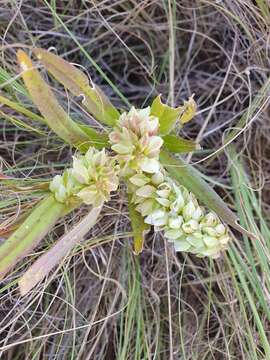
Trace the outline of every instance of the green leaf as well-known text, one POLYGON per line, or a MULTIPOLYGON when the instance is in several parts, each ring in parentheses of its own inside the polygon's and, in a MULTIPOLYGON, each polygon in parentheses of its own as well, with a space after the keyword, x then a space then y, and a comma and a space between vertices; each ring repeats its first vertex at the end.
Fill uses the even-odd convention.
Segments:
POLYGON ((193 152, 194 150, 198 150, 201 148, 199 144, 194 142, 190 140, 187 140, 178 136, 172 134, 168 134, 163 137, 164 143, 164 147, 171 152, 178 153, 184 153, 193 152))
POLYGON ((43 49, 37 48, 33 50, 33 51, 37 57, 49 72, 61 83, 68 89, 69 89, 74 96, 83 96, 83 104, 96 119, 106 124, 111 126, 115 125, 120 115, 116 108, 114 107, 106 96, 98 86, 92 83, 92 86, 90 86, 88 77, 80 70, 60 57, 43 49))
POLYGON ((103 132, 104 133, 100 133, 95 130, 89 126, 87 125, 79 124, 79 126, 86 134, 89 138, 88 142, 89 146, 92 146, 98 149, 101 149, 105 147, 109 147, 110 146, 109 142, 109 138, 107 134, 103 132))
MULTIPOLYGON (((251 104, 243 114, 239 120, 236 125, 234 125, 231 131, 227 133, 224 140, 224 144, 227 145, 232 141, 237 138, 238 135, 242 133, 244 129, 251 120, 256 114, 257 116, 263 111, 265 107, 269 106, 270 81, 270 77, 269 77, 254 97, 251 104)), ((219 152, 217 150, 215 157, 219 152)))
POLYGON ((159 118, 159 130, 161 135, 165 135, 169 133, 174 129, 176 121, 180 118, 180 114, 182 113, 182 107, 174 108, 170 107, 167 105, 162 103, 161 98, 161 94, 154 99, 154 100, 151 106, 151 115, 155 116, 159 118))
POLYGON ((23 51, 19 50, 17 54, 19 63, 23 71, 22 74, 23 79, 33 101, 46 120, 49 127, 61 138, 68 143, 80 148, 88 147, 87 144, 89 138, 85 133, 68 115, 59 104, 50 88, 42 78, 39 73, 34 67, 29 57, 23 51))
MULTIPOLYGON (((5 112, 0 111, 0 116, 1 116, 7 120, 17 126, 22 128, 23 130, 33 132, 43 136, 45 136, 45 134, 44 132, 29 125, 23 121, 19 119, 17 119, 4 113, 5 112)), ((1 117, 0 118, 1 120, 1 117)))
POLYGON ((187 163, 182 159, 177 159, 172 156, 166 151, 162 150, 160 154, 160 159, 162 163, 167 170, 171 177, 176 180, 194 194, 203 204, 213 211, 226 223, 230 225, 242 233, 250 234, 237 223, 238 219, 236 215, 230 210, 226 204, 220 197, 203 179, 199 171, 187 163))
POLYGON ((0 247, 0 278, 3 278, 9 270, 13 268, 19 260, 32 250, 42 239, 53 226, 59 218, 64 215, 66 211, 66 206, 56 201, 52 195, 50 195, 38 204, 27 218, 20 226, 0 247))
POLYGON ((144 240, 144 236, 145 232, 149 229, 149 225, 145 224, 144 220, 140 213, 136 211, 135 206, 131 201, 132 194, 128 194, 128 199, 129 215, 133 232, 134 242, 134 251, 136 255, 137 255, 142 252, 143 248, 144 240))
POLYGON ((25 88, 17 81, 13 74, 11 74, 1 67, 0 68, 0 84, 1 89, 4 88, 8 92, 13 93, 14 91, 22 94, 26 96, 27 96, 27 92, 25 88))
POLYGON ((15 102, 10 100, 9 99, 5 97, 0 95, 0 103, 7 106, 12 109, 26 116, 30 119, 41 122, 45 122, 45 120, 40 116, 34 113, 15 102))
MULTIPOLYGON (((95 130, 88 125, 78 124, 81 129, 87 135, 88 139, 87 143, 88 145, 87 147, 83 146, 82 151, 87 150, 88 146, 93 146, 99 149, 109 146, 108 135, 104 133, 100 133, 95 130)), ((20 105, 0 95, 0 103, 5 105, 26 116, 32 120, 41 122, 46 124, 46 120, 42 117, 34 113, 20 105)), ((13 123, 31 131, 36 132, 43 135, 42 131, 36 129, 28 125, 22 121, 9 116, 1 111, 2 116, 3 116, 13 123)))

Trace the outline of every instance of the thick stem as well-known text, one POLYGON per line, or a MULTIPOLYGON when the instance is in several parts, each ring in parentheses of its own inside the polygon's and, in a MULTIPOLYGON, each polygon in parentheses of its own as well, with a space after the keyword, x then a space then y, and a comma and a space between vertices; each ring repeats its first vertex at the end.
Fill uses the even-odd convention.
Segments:
POLYGON ((39 203, 28 217, 23 223, 0 247, 0 278, 3 278, 7 272, 13 268, 20 258, 24 256, 39 243, 60 217, 64 215, 66 209, 64 204, 57 202, 52 195, 51 195, 39 203))

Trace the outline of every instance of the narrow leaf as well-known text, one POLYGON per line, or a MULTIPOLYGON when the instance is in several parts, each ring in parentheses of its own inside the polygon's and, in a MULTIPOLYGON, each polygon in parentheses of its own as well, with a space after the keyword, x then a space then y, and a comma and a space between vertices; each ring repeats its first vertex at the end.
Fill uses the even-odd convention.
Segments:
POLYGON ((34 263, 19 280, 19 286, 21 295, 25 295, 39 282, 45 278, 53 268, 63 260, 77 243, 79 243, 90 229, 96 222, 102 208, 102 206, 100 207, 94 208, 77 224, 73 227, 71 231, 62 236, 52 247, 52 248, 45 253, 39 258, 34 263))
POLYGON ((201 148, 199 144, 190 140, 187 140, 178 136, 170 134, 163 136, 164 144, 165 148, 171 152, 178 153, 186 153, 191 152, 195 150, 199 150, 201 148))
POLYGON ((26 96, 27 96, 27 92, 24 86, 23 86, 18 82, 14 76, 1 67, 0 68, 0 82, 1 88, 5 88, 6 91, 12 93, 13 93, 13 91, 20 93, 26 96))
POLYGON ((89 126, 87 125, 82 125, 80 124, 79 126, 86 134, 89 138, 89 145, 92 146, 97 147, 95 148, 101 149, 105 147, 109 147, 109 138, 107 134, 103 132, 104 133, 100 133, 95 130, 89 126))
POLYGON ((92 83, 92 86, 90 86, 88 77, 80 70, 70 63, 58 56, 44 49, 36 48, 33 51, 37 57, 45 67, 53 76, 76 96, 83 96, 83 104, 96 119, 108 125, 114 126, 120 115, 116 108, 114 107, 106 96, 98 86, 92 83))
MULTIPOLYGON (((226 134, 224 142, 225 145, 229 144, 232 140, 236 138, 238 134, 240 134, 244 129, 247 124, 255 115, 257 112, 257 116, 261 111, 263 111, 266 106, 269 106, 270 95, 270 76, 254 97, 251 104, 243 114, 235 126, 233 126, 232 130, 226 134)), ((216 157, 218 152, 220 151, 216 151, 216 157)))
POLYGON ((128 199, 129 215, 133 232, 134 242, 134 251, 136 255, 140 254, 141 253, 143 249, 144 239, 145 232, 149 229, 149 225, 145 224, 144 220, 140 213, 136 211, 135 206, 131 201, 131 194, 128 194, 128 199))
MULTIPOLYGON (((88 139, 88 146, 93 146, 97 148, 107 147, 109 143, 108 142, 108 136, 104 133, 99 133, 88 125, 78 124, 81 130, 87 135, 88 139)), ((26 116, 32 120, 38 121, 46 124, 46 120, 42 117, 32 112, 20 105, 0 95, 0 103, 5 105, 26 116)), ((18 125, 30 129, 35 132, 41 133, 41 131, 37 130, 14 118, 8 120, 15 122, 14 123, 18 122, 18 125)), ((84 146, 81 150, 83 151, 88 149, 84 146)), ((7 114, 2 113, 3 116, 7 117, 7 114)))
POLYGON ((29 125, 23 121, 19 119, 17 119, 4 113, 5 112, 0 111, 0 116, 1 116, 10 122, 17 126, 22 128, 23 130, 33 132, 44 136, 45 134, 44 132, 29 125))
POLYGON ((182 112, 182 107, 174 108, 171 107, 161 102, 161 94, 154 99, 154 100, 151 106, 151 115, 155 116, 159 118, 159 130, 161 135, 165 135, 167 134, 174 129, 176 121, 179 120, 180 115, 182 112))
POLYGON ((220 197, 203 179, 200 172, 180 158, 176 159, 167 152, 162 150, 160 154, 160 158, 162 163, 167 170, 171 177, 176 180, 194 194, 203 204, 216 213, 223 221, 239 231, 239 232, 248 234, 246 233, 248 232, 244 229, 237 223, 238 219, 236 215, 230 210, 226 204, 220 197))
POLYGON ((45 120, 40 116, 34 113, 15 102, 10 100, 9 99, 5 97, 0 95, 0 103, 4 105, 5 105, 21 114, 25 115, 26 116, 30 119, 35 120, 41 122, 45 122, 45 120))
POLYGON ((20 226, 0 247, 0 278, 4 277, 8 271, 14 267, 18 261, 34 248, 42 239, 53 226, 59 218, 64 215, 66 210, 64 205, 56 201, 52 195, 50 195, 38 204, 27 218, 20 226))
POLYGON ((58 103, 52 91, 42 78, 38 71, 34 67, 29 57, 23 51, 19 50, 17 54, 19 63, 23 71, 22 76, 24 81, 33 101, 46 120, 47 123, 57 135, 68 143, 77 147, 87 143, 89 139, 76 123, 70 119, 68 115, 58 103))

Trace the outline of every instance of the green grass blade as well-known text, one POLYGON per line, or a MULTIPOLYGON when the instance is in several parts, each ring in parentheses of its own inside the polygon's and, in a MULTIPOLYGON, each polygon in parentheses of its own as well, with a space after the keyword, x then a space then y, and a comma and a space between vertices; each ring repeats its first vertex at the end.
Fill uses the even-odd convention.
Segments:
POLYGON ((21 105, 13 101, 12 101, 5 97, 0 95, 0 103, 4 105, 5 105, 21 114, 25 115, 27 117, 32 120, 41 122, 42 123, 46 122, 45 121, 42 117, 32 112, 21 105))
POLYGON ((13 92, 13 90, 26 96, 27 96, 27 92, 25 88, 16 80, 15 80, 11 74, 10 74, 4 69, 0 67, 0 84, 1 88, 5 88, 7 92, 13 92))
POLYGON ((243 129, 248 122, 248 120, 252 118, 255 114, 257 111, 261 111, 263 106, 269 103, 270 85, 270 76, 268 79, 259 91, 257 95, 254 98, 251 105, 245 112, 241 117, 238 123, 235 125, 233 130, 228 133, 225 137, 225 139, 224 143, 227 144, 231 142, 239 134, 243 131, 243 129))

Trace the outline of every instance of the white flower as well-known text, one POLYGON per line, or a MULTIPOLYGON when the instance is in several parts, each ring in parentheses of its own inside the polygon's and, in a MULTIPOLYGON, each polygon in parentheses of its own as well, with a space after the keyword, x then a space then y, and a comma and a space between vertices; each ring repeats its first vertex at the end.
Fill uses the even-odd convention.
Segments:
POLYGON ((173 229, 179 229, 181 226, 183 222, 183 218, 180 214, 180 216, 174 217, 170 217, 169 222, 169 227, 173 229))
POLYGON ((148 198, 152 196, 155 192, 156 188, 150 185, 146 185, 141 187, 136 191, 136 195, 139 197, 148 198))
POLYGON ((94 148, 90 148, 85 155, 80 154, 73 157, 73 168, 66 170, 62 176, 56 176, 50 184, 50 189, 54 194, 57 201, 65 203, 69 201, 71 198, 75 198, 79 199, 86 204, 96 206, 100 206, 104 201, 108 201, 111 192, 116 190, 118 186, 118 167, 113 159, 106 154, 105 149, 99 151, 94 148))
POLYGON ((151 159, 146 157, 140 162, 140 166, 139 164, 141 170, 147 173, 151 173, 151 174, 159 172, 160 166, 160 164, 158 160, 154 159, 151 159))
POLYGON ((188 242, 184 240, 185 241, 178 240, 180 241, 175 241, 174 244, 175 251, 183 252, 183 251, 185 252, 189 250, 191 246, 188 242))
POLYGON ((168 220, 168 213, 165 211, 161 209, 159 209, 154 211, 145 218, 145 223, 156 226, 163 226, 167 224, 168 220))
POLYGON ((161 148, 163 144, 163 140, 161 137, 157 136, 152 136, 150 137, 149 137, 146 150, 145 149, 145 154, 150 158, 159 156, 159 153, 161 148))
MULTIPOLYGON (((163 144, 163 139, 158 135, 159 125, 159 119, 151 115, 151 108, 147 108, 139 110, 132 107, 128 113, 124 113, 120 116, 117 126, 109 136, 113 151, 117 153, 116 157, 121 169, 121 173, 128 181, 128 187, 132 195, 132 202, 136 205, 136 209, 144 218, 145 223, 153 225, 156 230, 164 230, 165 237, 174 244, 176 251, 187 251, 200 256, 210 256, 214 258, 218 256, 221 250, 225 249, 230 239, 226 229, 215 214, 211 213, 204 215, 204 210, 199 205, 194 195, 184 187, 178 184, 170 178, 160 164, 159 157, 160 150, 163 144)), ((183 123, 189 120, 195 110, 193 99, 185 103, 181 117, 183 123)))
POLYGON ((162 172, 160 170, 159 172, 155 173, 151 178, 152 183, 155 185, 160 185, 163 181, 164 183, 164 176, 162 172))
POLYGON ((182 229, 183 229, 185 233, 189 234, 194 233, 197 229, 198 231, 199 226, 198 222, 195 220, 192 219, 187 222, 186 222, 182 225, 182 229))
POLYGON ((204 216, 203 211, 193 194, 188 192, 186 188, 177 184, 170 178, 162 168, 156 174, 152 175, 145 173, 138 173, 130 178, 130 182, 134 188, 133 202, 137 204, 136 209, 144 218, 145 223, 155 226, 155 230, 164 230, 164 234, 168 241, 173 242, 176 251, 187 251, 198 256, 209 256, 213 258, 218 257, 220 252, 227 248, 230 238, 225 227, 214 213, 209 213, 204 216))
POLYGON ((56 175, 51 182, 49 186, 50 191, 54 194, 55 198, 58 202, 64 203, 68 202, 69 198, 73 196, 75 192, 79 190, 80 189, 80 185, 72 175, 71 171, 72 170, 68 169, 64 171, 63 175, 56 175))
POLYGON ((138 110, 133 107, 128 113, 123 113, 120 117, 117 125, 113 132, 109 136, 112 150, 117 153, 117 159, 121 168, 121 174, 126 177, 128 177, 139 171, 152 174, 158 173, 160 168, 159 157, 160 149, 163 143, 162 137, 158 136, 159 122, 157 118, 150 115, 150 108, 138 110))
POLYGON ((136 206, 136 210, 141 213, 142 216, 144 217, 152 213, 155 208, 155 200, 153 199, 148 199, 144 201, 143 202, 136 206))
POLYGON ((63 203, 66 201, 67 193, 67 191, 63 181, 63 177, 60 175, 56 175, 51 182, 49 187, 51 192, 53 192, 57 201, 63 203))
POLYGON ((135 174, 135 175, 129 178, 129 181, 133 184, 139 187, 143 186, 150 182, 150 180, 146 175, 142 174, 135 174))
POLYGON ((84 158, 76 158, 74 155, 73 159, 73 163, 72 174, 76 179, 79 183, 84 184, 88 184, 89 180, 89 175, 87 166, 84 158))

